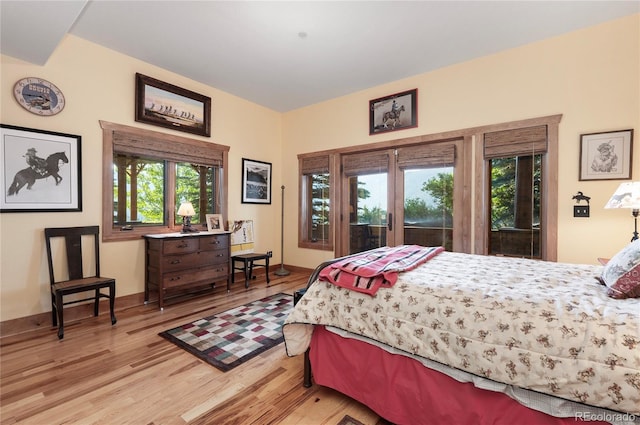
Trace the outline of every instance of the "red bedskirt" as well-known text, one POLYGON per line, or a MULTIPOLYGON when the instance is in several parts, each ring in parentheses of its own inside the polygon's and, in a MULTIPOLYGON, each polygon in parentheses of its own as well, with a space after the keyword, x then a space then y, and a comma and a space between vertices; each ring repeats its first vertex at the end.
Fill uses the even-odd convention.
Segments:
MULTIPOLYGON (((451 425, 460 424, 487 425, 491 424, 548 425, 575 424, 582 420, 573 418, 557 418, 523 406, 505 394, 477 388, 471 383, 462 383, 444 374, 427 368, 417 361, 404 356, 392 354, 359 340, 344 338, 316 325, 310 348, 310 358, 314 379, 317 384, 332 388, 366 405, 385 419, 399 425, 451 425)), ((590 425, 607 424, 603 422, 590 421, 590 425)))

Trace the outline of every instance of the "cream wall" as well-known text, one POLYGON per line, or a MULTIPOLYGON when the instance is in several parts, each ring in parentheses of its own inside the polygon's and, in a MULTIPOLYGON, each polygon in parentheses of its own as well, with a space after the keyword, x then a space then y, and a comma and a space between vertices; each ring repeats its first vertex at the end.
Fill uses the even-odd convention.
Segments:
MULTIPOLYGON (((230 146, 229 157, 229 215, 233 218, 254 218, 258 250, 272 249, 277 259, 280 251, 280 193, 282 163, 281 146, 281 114, 226 93, 72 36, 67 36, 44 66, 36 66, 2 55, 0 89, 1 97, 0 122, 11 125, 81 135, 82 149, 83 212, 75 213, 0 213, 0 321, 32 315, 50 310, 43 227, 102 224, 102 132, 98 121, 103 120, 168 133, 172 130, 134 122, 135 72, 141 73, 208 96, 212 98, 212 133, 210 139, 175 131, 179 135, 230 146), (51 81, 63 91, 66 99, 65 109, 56 116, 42 117, 29 113, 18 105, 12 96, 13 83, 24 77, 40 77, 51 81), (271 205, 241 204, 241 157, 273 163, 273 189, 271 205)), ((118 283, 118 297, 144 291, 144 243, 140 241, 102 243, 102 274, 115 277, 118 283)))
MULTIPOLYGON (((558 261, 595 263, 597 257, 610 257, 629 241, 633 228, 633 221, 629 210, 603 210, 604 205, 621 181, 578 182, 580 134, 634 128, 636 138, 633 159, 633 180, 640 180, 640 14, 550 39, 373 88, 287 113, 284 117, 283 158, 285 163, 296 161, 296 154, 346 146, 377 142, 563 113, 559 131, 559 164, 558 261), (372 99, 418 87, 418 128, 372 136, 368 135, 368 101, 372 99), (572 197, 579 190, 591 197, 591 218, 574 218, 572 197)), ((285 261, 296 265, 312 267, 331 257, 331 253, 306 249, 288 249, 285 261)), ((297 169, 288 167, 282 176, 288 187, 297 187, 297 169)), ((295 247, 297 235, 291 232, 286 235, 286 247, 295 247)), ((285 200, 290 206, 298 202, 297 191, 285 200)))
MULTIPOLYGON (((585 133, 632 128, 636 129, 636 152, 633 159, 634 180, 640 179, 640 148, 637 134, 640 128, 640 14, 551 39, 387 84, 283 114, 275 112, 212 88, 69 35, 43 67, 30 65, 2 55, 0 83, 0 123, 82 135, 83 209, 81 213, 20 213, 0 215, 0 322, 49 311, 48 283, 42 227, 101 223, 101 160, 102 138, 98 119, 160 131, 164 129, 134 122, 134 73, 139 72, 212 97, 212 137, 202 139, 230 146, 229 189, 229 216, 256 219, 257 250, 273 249, 275 260, 280 261, 280 184, 286 185, 284 263, 309 268, 331 257, 332 253, 297 248, 298 175, 296 154, 562 113, 560 128, 559 218, 559 261, 594 263, 597 256, 611 256, 629 240, 633 223, 629 211, 606 211, 601 208, 620 182, 578 182, 579 135, 585 133), (418 128, 373 136, 368 135, 368 100, 418 87, 418 128), (66 93, 67 105, 63 112, 53 117, 38 117, 20 108, 10 95, 14 82, 29 75, 50 80, 66 93), (273 193, 271 205, 240 204, 241 160, 242 156, 273 163, 273 193), (571 196, 579 190, 592 197, 590 219, 573 219, 571 196)), ((103 273, 117 277, 119 297, 144 291, 144 254, 142 241, 102 243, 103 273)))

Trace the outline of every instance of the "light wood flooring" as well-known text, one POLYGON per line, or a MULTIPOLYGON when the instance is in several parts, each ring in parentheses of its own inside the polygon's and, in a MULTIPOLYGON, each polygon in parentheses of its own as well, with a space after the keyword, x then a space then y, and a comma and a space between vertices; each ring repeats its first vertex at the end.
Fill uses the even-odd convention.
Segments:
POLYGON ((290 293, 306 285, 309 272, 293 272, 284 278, 273 275, 270 286, 266 287, 264 272, 245 289, 242 279, 237 280, 229 294, 223 285, 206 294, 170 304, 161 312, 155 303, 116 311, 118 323, 112 327, 108 318, 108 308, 102 308, 100 316, 65 324, 65 338, 59 341, 53 326, 0 339, 0 421, 1 425, 20 424, 46 425, 63 424, 142 424, 146 425, 197 424, 337 424, 346 414, 366 424, 381 424, 386 423, 365 406, 330 389, 314 385, 310 389, 302 386, 302 356, 290 358, 286 356, 283 344, 269 350, 228 372, 224 373, 157 335, 159 332, 279 292, 290 293))

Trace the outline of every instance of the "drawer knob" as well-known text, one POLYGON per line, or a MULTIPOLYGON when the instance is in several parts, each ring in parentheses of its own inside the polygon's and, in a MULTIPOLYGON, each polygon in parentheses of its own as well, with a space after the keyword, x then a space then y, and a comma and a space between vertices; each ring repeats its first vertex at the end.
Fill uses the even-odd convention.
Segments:
POLYGON ((218 254, 215 256, 219 257, 223 257, 226 255, 224 254, 218 254))
POLYGON ((220 244, 220 241, 218 240, 214 240, 208 243, 212 244, 220 244))
POLYGON ((181 279, 181 278, 179 275, 178 277, 174 277, 170 278, 170 281, 176 281, 181 279))
POLYGON ((181 260, 177 259, 173 259, 175 260, 170 261, 170 264, 180 264, 181 262, 181 260))
POLYGON ((185 243, 177 245, 178 248, 184 248, 188 247, 188 244, 185 243))

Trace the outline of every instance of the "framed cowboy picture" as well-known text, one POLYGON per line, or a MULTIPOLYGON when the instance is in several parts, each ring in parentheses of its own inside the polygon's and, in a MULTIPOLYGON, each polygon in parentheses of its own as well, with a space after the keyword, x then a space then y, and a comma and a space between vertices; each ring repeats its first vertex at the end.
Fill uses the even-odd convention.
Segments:
POLYGON ((59 212, 82 211, 81 162, 81 136, 0 124, 0 171, 2 190, 0 197, 0 212, 59 212))

